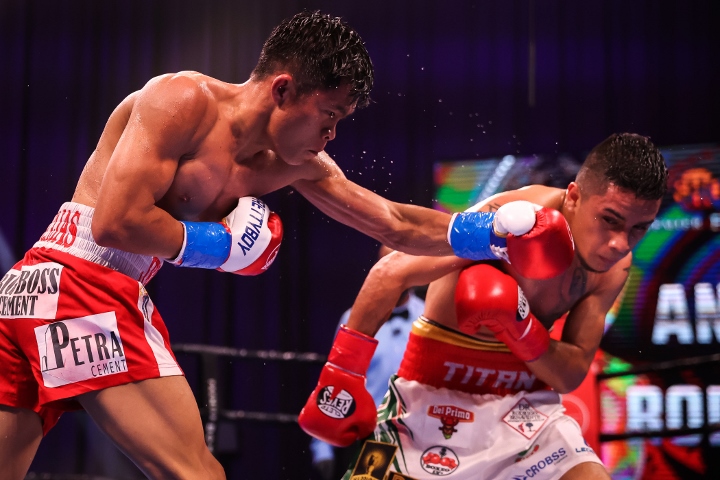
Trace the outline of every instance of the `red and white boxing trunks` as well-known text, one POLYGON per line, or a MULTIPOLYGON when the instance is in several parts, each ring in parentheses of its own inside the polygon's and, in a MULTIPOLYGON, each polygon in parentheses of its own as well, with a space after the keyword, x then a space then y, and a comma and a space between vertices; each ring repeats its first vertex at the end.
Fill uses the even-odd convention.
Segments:
POLYGON ((74 203, 65 203, 42 237, 0 281, 0 404, 29 409, 41 414, 44 434, 55 424, 62 411, 80 407, 72 398, 77 395, 145 379, 184 374, 170 349, 168 332, 144 287, 162 265, 162 260, 98 246, 93 240, 90 228, 94 208, 74 203))
POLYGON ((397 375, 391 378, 388 392, 379 408, 376 428, 358 453, 357 463, 344 475, 346 480, 362 474, 372 464, 374 472, 383 468, 398 475, 389 474, 388 478, 434 479, 445 476, 456 480, 513 479, 557 479, 573 467, 584 462, 602 463, 585 441, 577 422, 565 414, 560 395, 536 379, 523 362, 515 358, 502 345, 481 341, 420 317, 414 324, 403 362, 397 375))

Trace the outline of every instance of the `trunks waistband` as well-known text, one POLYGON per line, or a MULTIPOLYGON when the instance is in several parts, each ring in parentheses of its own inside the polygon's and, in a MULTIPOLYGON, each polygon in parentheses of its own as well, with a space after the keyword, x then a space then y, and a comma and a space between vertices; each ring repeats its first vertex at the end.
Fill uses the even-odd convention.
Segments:
POLYGON ((547 389, 547 385, 535 377, 524 362, 512 355, 503 343, 483 341, 448 328, 421 316, 414 323, 402 362, 398 371, 399 376, 408 380, 413 380, 438 388, 445 388, 475 394, 487 394, 506 395, 524 391, 531 391, 547 389))
POLYGON ((154 276, 163 264, 163 260, 156 257, 135 254, 112 248, 100 246, 94 242, 91 230, 91 223, 95 208, 72 202, 66 202, 60 208, 58 213, 39 240, 34 244, 32 248, 45 248, 65 252, 82 259, 110 268, 126 275, 144 284, 148 283, 154 276))

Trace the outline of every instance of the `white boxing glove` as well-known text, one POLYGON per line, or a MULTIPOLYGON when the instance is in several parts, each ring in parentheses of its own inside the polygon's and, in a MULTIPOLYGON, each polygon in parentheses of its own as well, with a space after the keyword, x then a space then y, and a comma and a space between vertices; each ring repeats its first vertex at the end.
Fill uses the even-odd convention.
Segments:
POLYGON ((232 236, 231 247, 227 260, 217 270, 244 275, 256 275, 265 271, 273 262, 279 250, 283 235, 283 227, 280 217, 275 213, 270 211, 265 203, 255 197, 244 197, 239 199, 238 206, 226 217, 222 221, 232 236))
POLYGON ((254 197, 244 197, 239 199, 238 204, 232 212, 220 222, 192 222, 182 221, 184 229, 184 241, 178 257, 169 261, 178 266, 214 269, 248 276, 262 273, 272 264, 279 250, 283 235, 283 227, 279 216, 270 210, 262 200, 254 197))
POLYGON ((496 234, 500 236, 506 236, 510 233, 516 236, 522 235, 530 231, 536 223, 536 212, 542 208, 541 206, 528 201, 519 200, 507 203, 499 207, 495 214, 493 225, 496 234))

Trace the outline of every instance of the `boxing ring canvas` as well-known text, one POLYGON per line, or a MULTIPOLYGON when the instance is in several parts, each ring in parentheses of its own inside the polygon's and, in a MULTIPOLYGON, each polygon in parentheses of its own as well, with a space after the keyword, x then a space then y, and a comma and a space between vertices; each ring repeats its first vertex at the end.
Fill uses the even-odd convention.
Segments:
MULTIPOLYGON (((614 479, 661 478, 666 479, 717 478, 720 474, 720 351, 720 161, 720 146, 716 144, 674 146, 661 149, 669 169, 669 189, 656 220, 634 251, 633 265, 628 282, 606 318, 605 335, 591 372, 581 387, 586 392, 570 394, 571 402, 564 402, 569 413, 579 421, 590 445, 597 449, 614 479)), ((492 194, 532 183, 563 186, 573 179, 585 152, 575 154, 516 156, 510 155, 480 160, 458 160, 437 162, 434 169, 438 209, 449 211, 462 210, 492 194)))

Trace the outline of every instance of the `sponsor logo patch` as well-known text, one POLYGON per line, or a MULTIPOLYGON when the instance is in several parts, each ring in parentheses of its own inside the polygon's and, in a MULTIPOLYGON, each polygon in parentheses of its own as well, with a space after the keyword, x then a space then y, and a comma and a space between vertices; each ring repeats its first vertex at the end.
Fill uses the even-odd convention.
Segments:
POLYGON ((356 403, 353 397, 346 390, 341 390, 337 395, 333 395, 334 390, 334 386, 325 386, 318 394, 316 398, 316 403, 321 412, 332 418, 339 419, 343 419, 351 416, 354 412, 356 407, 356 403))
POLYGON ((0 318, 23 318, 54 319, 56 315, 60 288, 60 283, 63 266, 53 262, 47 262, 29 266, 22 266, 21 270, 10 270, 0 281, 0 318))
POLYGON ((126 372, 128 369, 121 338, 117 326, 117 322, 114 311, 72 319, 64 320, 34 328, 37 343, 43 382, 46 387, 52 388, 89 379, 126 372))
POLYGON ((470 423, 474 421, 474 413, 458 407, 450 405, 432 405, 428 407, 427 414, 432 417, 440 419, 441 425, 438 429, 442 432, 445 439, 450 439, 457 430, 454 428, 460 423, 470 423))
POLYGON ((581 454, 595 454, 594 450, 591 448, 585 439, 583 439, 584 441, 585 446, 583 447, 577 447, 575 448, 575 452, 581 454))
POLYGON ((513 429, 529 439, 533 437, 547 420, 547 416, 533 407, 526 398, 521 398, 515 406, 503 417, 503 421, 513 429))
MULTIPOLYGON (((513 475, 512 480, 525 480, 536 477, 538 475, 544 472, 545 469, 568 458, 566 450, 564 448, 560 448, 545 456, 537 460, 534 464, 525 470, 524 475, 513 475)), ((545 475, 543 478, 547 478, 545 475)))
POLYGON ((449 448, 442 446, 433 446, 424 451, 420 461, 423 469, 432 475, 441 476, 450 475, 458 469, 459 465, 459 460, 456 454, 449 448))

